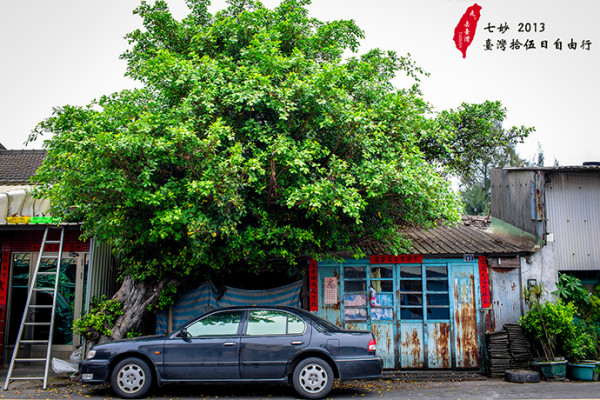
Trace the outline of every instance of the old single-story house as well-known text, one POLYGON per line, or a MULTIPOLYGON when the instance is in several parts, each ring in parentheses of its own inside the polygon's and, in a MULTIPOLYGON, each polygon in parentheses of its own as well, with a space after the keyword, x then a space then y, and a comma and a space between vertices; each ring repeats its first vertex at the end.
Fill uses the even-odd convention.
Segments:
MULTIPOLYGON (((0 340, 2 364, 8 365, 15 344, 33 274, 38 259, 45 227, 50 224, 47 220, 50 206, 47 200, 34 199, 31 195, 32 184, 29 180, 46 156, 45 150, 7 150, 3 146, 0 150, 0 250, 1 254, 0 285, 0 340)), ((93 240, 80 241, 80 228, 78 224, 53 222, 51 226, 61 226, 66 229, 60 266, 59 284, 52 353, 65 359, 81 342, 81 338, 72 331, 73 320, 79 317, 93 296, 112 292, 114 288, 114 273, 110 270, 115 264, 107 247, 93 240)), ((59 247, 55 244, 47 248, 40 262, 42 266, 53 264, 59 247)), ((24 334, 36 337, 43 335, 42 328, 28 327, 24 334)), ((48 293, 34 293, 38 302, 43 302, 48 293)), ((35 321, 44 311, 40 310, 34 315, 30 315, 28 320, 35 321)), ((31 344, 30 350, 33 354, 42 349, 31 344)))
POLYGON ((320 315, 346 328, 371 330, 377 337, 378 352, 384 359, 384 368, 421 369, 484 369, 484 334, 501 328, 506 323, 515 323, 521 315, 521 301, 520 259, 529 255, 537 249, 537 244, 532 235, 520 242, 507 240, 516 234, 500 235, 493 230, 504 230, 502 222, 490 219, 464 218, 463 223, 453 226, 440 226, 431 230, 407 229, 403 232, 412 242, 412 254, 397 256, 380 255, 376 247, 370 250, 370 258, 359 260, 347 259, 342 262, 323 261, 310 263, 308 276, 310 292, 309 307, 320 315))

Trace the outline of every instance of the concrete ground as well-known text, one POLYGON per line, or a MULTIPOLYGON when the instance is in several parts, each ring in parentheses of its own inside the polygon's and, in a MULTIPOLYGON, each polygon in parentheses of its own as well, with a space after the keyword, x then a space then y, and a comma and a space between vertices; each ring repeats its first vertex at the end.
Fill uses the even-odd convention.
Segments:
MULTIPOLYGON (((531 383, 527 384, 511 383, 501 379, 491 379, 476 373, 451 371, 420 372, 406 372, 393 371, 385 373, 383 379, 364 381, 337 382, 328 399, 353 399, 359 397, 374 399, 404 399, 408 400, 423 399, 473 400, 486 399, 600 399, 600 382, 586 382, 572 381, 531 383)), ((170 399, 267 399, 271 400, 297 398, 294 390, 289 387, 276 385, 254 384, 245 385, 190 384, 186 385, 171 385, 155 389, 150 393, 149 398, 170 399)), ((78 380, 55 376, 51 378, 48 390, 42 390, 42 381, 16 381, 10 384, 8 391, 0 391, 0 399, 112 399, 115 395, 106 387, 82 385, 78 380)), ((0 371, 0 377, 3 384, 6 371, 0 371)))

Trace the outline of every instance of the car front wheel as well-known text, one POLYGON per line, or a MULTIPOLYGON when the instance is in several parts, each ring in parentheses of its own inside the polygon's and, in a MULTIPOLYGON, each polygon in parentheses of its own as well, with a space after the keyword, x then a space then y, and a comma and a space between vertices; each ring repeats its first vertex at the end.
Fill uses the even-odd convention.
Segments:
POLYGON ((319 358, 307 358, 299 363, 295 368, 293 372, 293 382, 296 392, 302 397, 310 399, 319 399, 325 397, 331 391, 334 379, 333 372, 329 364, 325 361, 319 358))
POLYGON ((138 358, 132 357, 123 360, 118 363, 113 370, 111 376, 111 387, 117 395, 123 398, 139 398, 144 396, 148 391, 152 384, 152 374, 149 366, 142 360, 138 358))

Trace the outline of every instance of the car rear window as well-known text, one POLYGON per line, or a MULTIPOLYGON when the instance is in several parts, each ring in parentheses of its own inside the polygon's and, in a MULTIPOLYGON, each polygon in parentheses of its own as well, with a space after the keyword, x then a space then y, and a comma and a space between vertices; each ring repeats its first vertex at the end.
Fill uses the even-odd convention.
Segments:
POLYGON ((287 312, 276 310, 252 310, 249 314, 248 325, 246 334, 250 336, 269 335, 303 334, 305 328, 305 323, 297 317, 287 312))
POLYGON ((303 310, 299 310, 303 318, 304 318, 316 329, 320 332, 335 332, 344 330, 339 327, 331 322, 309 312, 303 310))

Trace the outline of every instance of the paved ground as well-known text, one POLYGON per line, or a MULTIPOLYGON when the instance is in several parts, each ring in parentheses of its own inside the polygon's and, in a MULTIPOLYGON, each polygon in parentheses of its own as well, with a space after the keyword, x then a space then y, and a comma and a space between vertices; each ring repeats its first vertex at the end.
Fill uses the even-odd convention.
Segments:
MULTIPOLYGON (((368 381, 353 381, 336 384, 329 398, 336 400, 361 398, 376 399, 404 399, 408 400, 423 399, 473 400, 488 399, 600 399, 600 382, 579 382, 575 381, 555 382, 543 382, 532 384, 511 383, 498 379, 490 379, 477 374, 456 372, 408 373, 386 373, 384 379, 368 381)), ((160 399, 250 399, 289 400, 297 397, 292 388, 278 385, 251 384, 253 385, 171 385, 153 391, 149 397, 160 399)), ((115 398, 109 388, 103 387, 81 385, 79 381, 56 377, 52 379, 48 390, 42 390, 41 381, 18 381, 11 384, 8 391, 0 391, 0 399, 110 399, 115 398)), ((3 384, 3 371, 0 371, 3 384)))

